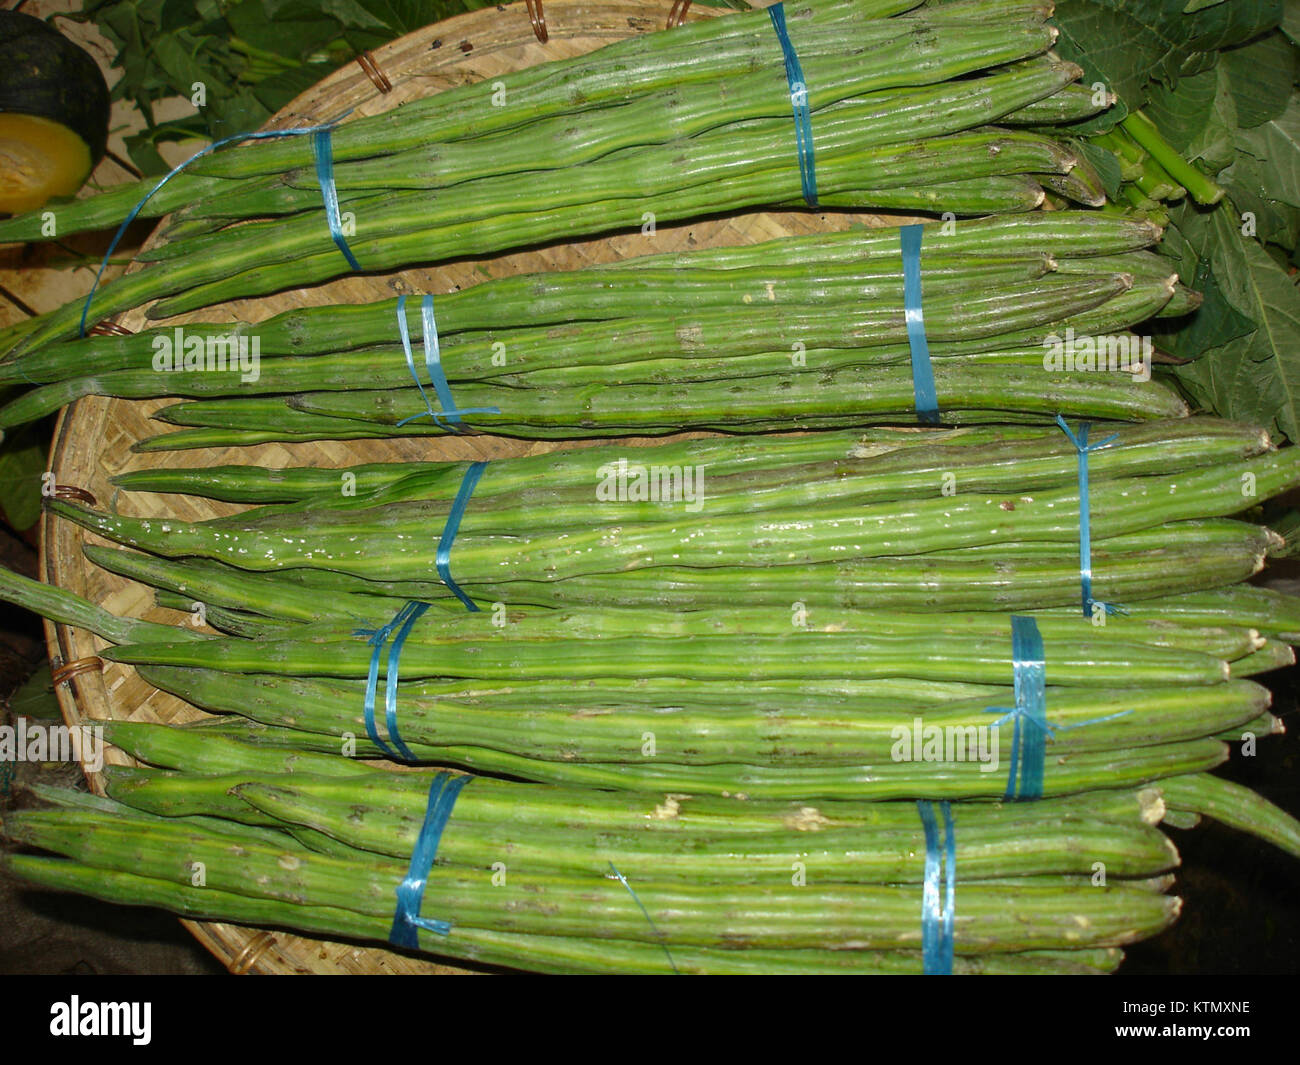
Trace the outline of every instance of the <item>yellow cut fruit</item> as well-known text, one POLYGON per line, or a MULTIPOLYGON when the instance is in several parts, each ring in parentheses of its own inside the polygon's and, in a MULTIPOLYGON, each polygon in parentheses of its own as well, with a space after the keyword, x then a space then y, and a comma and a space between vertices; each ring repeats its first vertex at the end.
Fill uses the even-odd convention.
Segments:
POLYGON ((71 196, 80 188, 92 169, 91 151, 81 138, 65 126, 44 117, 14 113, 0 113, 0 213, 16 213, 38 208, 54 197, 71 196))

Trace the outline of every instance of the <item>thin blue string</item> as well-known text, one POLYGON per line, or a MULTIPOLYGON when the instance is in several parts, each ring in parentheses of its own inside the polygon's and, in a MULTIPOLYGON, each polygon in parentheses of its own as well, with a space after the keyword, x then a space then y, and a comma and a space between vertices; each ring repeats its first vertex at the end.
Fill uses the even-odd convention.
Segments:
MULTIPOLYGON (((1082 612, 1085 617, 1091 617, 1095 601, 1092 594, 1092 583, 1088 456, 1090 452, 1103 449, 1109 446, 1118 438, 1118 434, 1113 434, 1102 441, 1090 444, 1088 439, 1091 423, 1085 421, 1080 423, 1077 434, 1071 431, 1062 416, 1058 414, 1056 418, 1057 423, 1075 447, 1078 455, 1079 513, 1079 534, 1082 612)), ((1100 604, 1108 615, 1128 613, 1122 607, 1106 603, 1100 604)))
POLYGON ((450 777, 446 772, 438 772, 431 782, 425 818, 413 849, 407 876, 396 889, 397 903, 388 941, 399 947, 419 949, 419 929, 425 929, 446 937, 451 931, 450 922, 420 917, 420 911, 428 876, 432 868, 443 831, 459 793, 472 777, 464 775, 450 777))
POLYGON ((84 301, 78 334, 84 338, 86 334, 86 324, 91 302, 110 259, 126 230, 137 217, 148 201, 175 176, 195 161, 227 145, 247 140, 266 139, 314 134, 323 129, 330 129, 349 114, 350 110, 322 125, 287 129, 236 134, 218 140, 193 155, 170 171, 133 207, 117 230, 102 259, 90 291, 84 301))
POLYGON ((905 320, 911 357, 916 412, 920 423, 939 425, 937 393, 923 315, 920 258, 923 229, 921 223, 900 227, 900 239, 903 267, 905 320))
POLYGON ((487 464, 486 460, 471 463, 467 470, 449 513, 437 550, 435 562, 438 574, 444 585, 456 595, 470 612, 478 612, 479 608, 460 588, 452 578, 450 571, 450 553, 468 502, 487 464))
POLYGON ((661 946, 674 973, 680 975, 667 945, 666 940, 655 924, 650 914, 633 889, 627 879, 615 866, 611 859, 609 863, 612 878, 616 879, 623 885, 645 917, 661 946))
POLYGON ((938 831, 932 802, 922 800, 917 802, 926 844, 922 901, 922 930, 923 972, 927 975, 951 975, 955 941, 955 892, 956 872, 955 827, 949 801, 939 803, 943 819, 945 836, 943 851, 939 848, 938 831), (944 881, 943 903, 940 902, 940 879, 944 881))
POLYGON ((343 255, 353 271, 361 271, 361 267, 348 245, 342 230, 337 191, 334 176, 334 167, 332 149, 332 129, 328 125, 314 132, 311 141, 317 176, 324 204, 327 222, 332 239, 343 255))
POLYGON ((396 424, 401 427, 419 418, 430 417, 440 428, 460 433, 462 426, 461 415, 478 413, 499 414, 501 409, 494 407, 456 409, 440 359, 440 349, 432 294, 425 294, 422 303, 422 329, 425 352, 426 371, 442 405, 443 411, 435 412, 421 381, 415 365, 405 308, 406 295, 399 296, 397 306, 399 332, 408 368, 424 402, 426 411, 404 419, 396 424), (442 423, 444 416, 450 425, 442 423))
POLYGON ((803 195, 806 202, 810 207, 818 207, 810 108, 806 83, 797 54, 789 37, 782 2, 768 7, 768 13, 782 49, 795 126, 796 141, 803 195))

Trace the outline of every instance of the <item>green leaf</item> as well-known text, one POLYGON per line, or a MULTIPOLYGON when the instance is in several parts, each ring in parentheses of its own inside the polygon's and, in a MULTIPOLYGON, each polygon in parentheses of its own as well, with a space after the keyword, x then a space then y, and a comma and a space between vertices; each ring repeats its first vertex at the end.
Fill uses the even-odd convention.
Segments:
POLYGON ((1282 33, 1272 33, 1248 45, 1224 51, 1220 63, 1226 71, 1235 105, 1238 125, 1244 128, 1254 127, 1277 117, 1284 111, 1296 73, 1295 49, 1282 33))
POLYGON ((1206 260, 1198 262, 1196 271, 1186 283, 1201 294, 1203 301, 1199 308, 1190 315, 1186 324, 1175 333, 1162 335, 1161 344, 1163 349, 1182 358, 1194 360, 1241 338, 1248 338, 1256 330, 1256 323, 1236 310, 1228 300, 1210 262, 1206 260))
POLYGON ((130 135, 123 140, 132 163, 145 177, 165 174, 171 169, 158 152, 153 134, 149 129, 136 134, 130 135))
POLYGON ((36 427, 30 427, 5 439, 0 446, 0 507, 9 523, 15 530, 24 530, 35 524, 41 513, 41 475, 45 472, 48 441, 36 427))
POLYGON ((1194 247, 1175 225, 1170 225, 1161 246, 1161 253, 1175 261, 1181 281, 1202 295, 1202 303, 1175 331, 1156 333, 1156 340, 1162 349, 1181 358, 1194 360, 1241 337, 1247 337, 1255 331, 1255 322, 1238 312, 1228 300, 1214 273, 1214 263, 1204 247, 1194 247))
POLYGON ((408 33, 457 14, 490 6, 492 0, 414 0, 356 0, 359 4, 378 18, 396 35, 408 33))
POLYGON ((333 17, 344 27, 360 28, 387 29, 393 31, 395 35, 400 34, 401 30, 371 12, 366 5, 356 0, 319 0, 319 9, 333 17))
POLYGON ((289 103, 299 95, 309 89, 330 72, 332 68, 326 64, 304 64, 296 69, 284 72, 262 80, 252 87, 252 92, 257 101, 270 112, 277 111, 289 103))
MULTIPOLYGON (((152 58, 168 78, 168 88, 174 93, 189 96, 194 82, 202 82, 206 85, 210 79, 210 70, 195 57, 200 44, 182 34, 163 34, 153 43, 152 58)), ((219 86, 207 85, 210 92, 219 86)))
POLYGON ((387 28, 381 35, 363 28, 347 28, 342 36, 356 52, 376 47, 399 35, 411 32, 457 14, 490 6, 492 0, 434 0, 430 2, 419 0, 357 0, 384 23, 387 28))
POLYGON ((1300 350, 1294 341, 1300 334, 1300 293, 1284 271, 1255 240, 1241 235, 1240 223, 1229 205, 1223 203, 1207 213, 1184 207, 1175 221, 1180 233, 1200 257, 1210 261, 1216 282, 1234 311, 1255 323, 1253 332, 1206 351, 1194 362, 1174 368, 1177 376, 1194 400, 1223 417, 1260 424, 1294 441, 1300 438, 1300 350))
POLYGON ((1282 0, 1252 0, 1212 5, 1188 14, 1186 0, 1145 0, 1137 5, 1126 0, 1059 0, 1053 20, 1062 33, 1056 47, 1063 57, 1079 63, 1085 70, 1085 83, 1100 80, 1119 96, 1128 111, 1144 108, 1151 80, 1174 80, 1196 54, 1242 43, 1278 25, 1282 15, 1282 0))
MULTIPOLYGON (((1181 47, 1188 53, 1199 51, 1215 51, 1241 44, 1277 27, 1281 21, 1285 5, 1284 0, 1235 0, 1197 13, 1180 30, 1186 34, 1181 47)), ((1167 26, 1169 9, 1177 6, 1178 0, 1145 0, 1136 6, 1129 0, 1111 0, 1123 6, 1145 9, 1154 6, 1164 6, 1167 26)), ((1175 31, 1175 39, 1181 38, 1182 33, 1175 31)))
POLYGON ((9 699, 9 709, 13 714, 29 717, 60 720, 63 715, 54 691, 50 665, 48 659, 41 664, 33 675, 25 681, 9 699))
POLYGON ((1285 5, 1285 11, 1280 28, 1292 42, 1300 44, 1300 6, 1293 2, 1285 5))
POLYGON ((123 72, 113 87, 113 98, 129 101, 138 108, 150 128, 127 139, 134 164, 150 175, 166 171, 156 144, 193 132, 211 139, 259 127, 271 114, 362 49, 377 47, 403 34, 468 9, 487 6, 490 0, 83 0, 81 17, 93 22, 118 51, 113 64, 123 72), (207 102, 194 121, 173 122, 156 129, 152 104, 175 94, 189 97, 195 80, 207 86, 207 102))
POLYGON ((1300 209, 1232 185, 1230 189, 1230 198, 1238 213, 1245 216, 1248 212, 1254 221, 1255 235, 1263 242, 1293 251, 1300 247, 1300 209))
POLYGON ((1109 150, 1086 139, 1070 140, 1070 146, 1084 158, 1096 171, 1101 180, 1107 197, 1113 201, 1118 197, 1122 180, 1121 165, 1115 154, 1109 150))
POLYGON ((159 28, 166 32, 174 32, 186 29, 202 20, 194 0, 167 0, 162 8, 159 21, 159 28))
POLYGON ((1239 130, 1235 138, 1235 143, 1239 150, 1247 153, 1261 164, 1263 180, 1270 197, 1300 208, 1300 94, 1292 94, 1287 101, 1286 109, 1277 117, 1253 129, 1239 130))
POLYGON ((1184 13, 1193 13, 1208 7, 1225 2, 1225 0, 1189 0, 1184 8, 1184 13))
POLYGON ((1256 236, 1263 242, 1276 244, 1294 250, 1300 242, 1300 208, 1273 199, 1272 182, 1268 166, 1245 152, 1240 152, 1232 166, 1218 174, 1218 179, 1225 189, 1238 214, 1245 216, 1249 213, 1253 218, 1256 236))
POLYGON ((1144 114, 1155 123, 1163 137, 1189 162, 1201 161, 1212 175, 1233 161, 1236 153, 1232 138, 1236 123, 1235 109, 1226 74, 1220 67, 1193 76, 1179 79, 1174 87, 1154 85, 1144 114))
POLYGON ((1157 41, 1142 34, 1135 21, 1098 0, 1064 0, 1057 7, 1053 21, 1060 31, 1056 48, 1063 58, 1076 62, 1084 69, 1084 84, 1100 82, 1121 98, 1112 117, 1108 112, 1109 126, 1120 120, 1130 109, 1144 106, 1150 69, 1159 58, 1162 48, 1157 41))
POLYGON ((229 9, 227 16, 230 34, 242 43, 283 59, 297 61, 326 45, 339 34, 341 28, 337 18, 323 16, 319 7, 294 0, 280 5, 273 16, 260 0, 245 0, 229 9))
POLYGON ((215 139, 257 129, 267 121, 273 112, 260 102, 251 88, 241 87, 237 92, 216 97, 209 97, 207 120, 209 131, 215 139))

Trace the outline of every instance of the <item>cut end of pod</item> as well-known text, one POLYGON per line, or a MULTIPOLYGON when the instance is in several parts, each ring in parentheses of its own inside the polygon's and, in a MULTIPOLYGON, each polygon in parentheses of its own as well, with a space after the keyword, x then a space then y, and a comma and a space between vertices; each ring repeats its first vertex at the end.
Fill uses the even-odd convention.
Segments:
POLYGON ((1167 807, 1161 792, 1157 787, 1145 787, 1138 790, 1137 796, 1140 818, 1145 824, 1156 825, 1162 821, 1166 813, 1167 807))
POLYGON ((1181 866, 1181 856, 1174 842, 1167 836, 1163 836, 1165 848, 1169 856, 1169 869, 1177 868, 1181 866))

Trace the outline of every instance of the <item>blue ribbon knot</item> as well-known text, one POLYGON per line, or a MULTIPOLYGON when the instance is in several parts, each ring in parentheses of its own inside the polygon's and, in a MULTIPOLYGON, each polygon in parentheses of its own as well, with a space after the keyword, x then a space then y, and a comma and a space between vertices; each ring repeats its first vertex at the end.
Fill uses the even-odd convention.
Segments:
POLYGON ((1055 725, 1046 718, 1045 675, 1045 655, 1042 636, 1033 617, 1012 615, 1011 619, 1014 697, 1017 705, 1013 708, 999 707, 986 708, 986 712, 1003 714, 993 724, 998 727, 1011 720, 1014 728, 1005 798, 1020 800, 1038 799, 1043 796, 1047 740, 1059 731, 1066 731, 1130 715, 1133 711, 1125 710, 1069 725, 1055 725))
POLYGON ((1014 728, 1006 793, 1006 799, 1036 799, 1042 797, 1047 738, 1053 730, 1046 717, 1045 680, 1045 655, 1041 634, 1033 617, 1012 615, 1011 619, 1014 697, 1016 704, 1014 708, 988 708, 987 712, 1005 712, 995 725, 1011 720, 1014 728))
POLYGON ((434 297, 427 293, 422 300, 422 332, 425 354, 425 368, 443 409, 435 412, 418 374, 413 355, 405 307, 406 295, 399 296, 396 310, 399 332, 408 368, 426 406, 426 411, 410 416, 397 423, 398 428, 420 418, 429 417, 444 431, 463 432, 462 414, 500 414, 500 409, 496 407, 457 409, 440 358, 440 347, 434 309, 434 297))
MULTIPOLYGON (((402 647, 414 626, 431 604, 409 601, 400 608, 391 621, 379 628, 354 630, 354 635, 365 636, 372 649, 364 701, 364 721, 368 736, 390 759, 413 762, 418 760, 399 736, 397 717, 397 694, 402 647), (393 640, 386 657, 385 721, 389 738, 397 749, 396 753, 378 734, 375 719, 375 701, 380 657, 391 636, 393 640)), ((435 563, 440 579, 470 612, 479 612, 479 608, 456 583, 450 574, 450 554, 469 500, 487 465, 487 461, 477 461, 468 467, 448 514, 436 553, 435 563)))
POLYGON ((428 877, 434 863, 442 834, 460 792, 472 778, 466 775, 453 775, 440 771, 434 775, 430 786, 425 818, 413 849, 407 875, 396 889, 397 903, 388 941, 399 947, 419 950, 419 930, 424 929, 445 937, 451 933, 451 924, 446 921, 421 917, 420 910, 428 877))
POLYGON ((128 213, 113 237, 102 259, 90 290, 84 302, 79 327, 79 335, 84 338, 91 302, 112 255, 128 227, 138 216, 148 201, 174 177, 197 160, 227 145, 248 140, 271 139, 294 136, 313 135, 330 130, 351 112, 349 110, 321 125, 276 130, 241 133, 219 139, 174 167, 155 184, 128 213))

